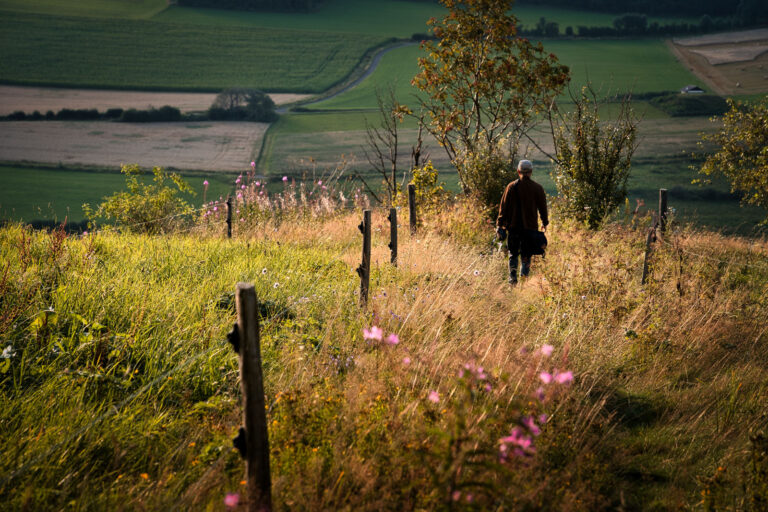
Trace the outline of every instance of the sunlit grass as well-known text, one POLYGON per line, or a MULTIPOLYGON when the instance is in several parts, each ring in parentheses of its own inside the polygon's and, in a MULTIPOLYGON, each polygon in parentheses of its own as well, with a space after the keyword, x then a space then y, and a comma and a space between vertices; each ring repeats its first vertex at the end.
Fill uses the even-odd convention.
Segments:
POLYGON ((473 470, 489 487, 463 487, 481 504, 493 498, 547 510, 601 510, 625 501, 628 506, 695 504, 702 488, 699 480, 727 467, 736 492, 741 470, 748 471, 749 434, 767 426, 760 409, 766 395, 765 298, 768 291, 768 248, 765 243, 675 228, 654 251, 648 286, 639 284, 647 218, 634 229, 620 222, 595 233, 558 221, 549 229, 550 249, 545 260, 535 259, 533 276, 514 290, 506 284, 506 260, 489 243, 491 228, 469 207, 428 216, 416 236, 401 229, 399 267, 389 265, 387 212, 374 211, 371 290, 368 308, 358 306, 356 267, 360 261, 359 211, 317 219, 284 217, 236 227, 234 240, 225 240, 219 227, 162 237, 104 233, 73 237, 6 227, 0 230, 1 337, 10 357, 0 359, 1 497, 8 508, 58 509, 73 501, 83 508, 221 508, 224 492, 242 492, 242 463, 229 441, 238 428, 240 411, 236 358, 224 339, 234 319, 232 295, 237 281, 254 282, 262 305, 262 339, 276 509, 395 509, 439 506, 446 494, 431 478, 445 478, 448 436, 463 420, 468 436, 488 448, 526 411, 539 409, 550 416, 530 465, 473 470), (540 405, 528 402, 537 384, 537 371, 572 370, 577 378, 571 390, 540 405), (468 403, 457 371, 467 362, 484 367, 493 388, 468 403), (399 336, 399 345, 377 347, 363 340, 362 329, 373 324, 399 336), (551 360, 538 359, 534 352, 547 343, 555 348, 551 360), (439 394, 438 405, 427 400, 432 390, 439 394), (525 492, 507 494, 509 482, 525 492))

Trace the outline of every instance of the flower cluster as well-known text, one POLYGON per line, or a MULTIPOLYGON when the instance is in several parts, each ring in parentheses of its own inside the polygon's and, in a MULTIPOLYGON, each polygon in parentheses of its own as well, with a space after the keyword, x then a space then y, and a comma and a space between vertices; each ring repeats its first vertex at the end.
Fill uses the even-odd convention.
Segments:
MULTIPOLYGON (((541 434, 541 429, 532 415, 521 418, 521 426, 515 426, 511 431, 509 436, 502 437, 499 441, 499 456, 501 461, 505 462, 511 457, 529 457, 536 453, 536 449, 534 443, 534 439, 541 434)), ((541 415, 538 419, 542 426, 547 420, 546 415, 541 415)))
POLYGON ((459 378, 465 379, 469 381, 468 383, 479 385, 481 389, 487 392, 491 391, 492 387, 488 380, 488 376, 482 366, 476 366, 471 363, 465 363, 459 371, 459 378))
POLYGON ((379 343, 392 346, 399 344, 399 338, 397 334, 393 333, 389 334, 385 339, 384 334, 382 329, 374 325, 370 329, 366 328, 363 329, 363 336, 366 341, 379 343))

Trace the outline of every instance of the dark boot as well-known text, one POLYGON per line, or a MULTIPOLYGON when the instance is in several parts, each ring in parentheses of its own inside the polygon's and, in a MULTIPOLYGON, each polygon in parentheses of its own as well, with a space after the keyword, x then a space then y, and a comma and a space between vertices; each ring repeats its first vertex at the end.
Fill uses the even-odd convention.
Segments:
POLYGON ((530 271, 531 261, 531 257, 529 256, 530 257, 525 257, 521 258, 522 264, 521 273, 521 277, 526 277, 529 275, 530 271))
POLYGON ((518 256, 510 254, 509 259, 508 265, 509 271, 509 275, 508 282, 513 285, 518 283, 518 256))

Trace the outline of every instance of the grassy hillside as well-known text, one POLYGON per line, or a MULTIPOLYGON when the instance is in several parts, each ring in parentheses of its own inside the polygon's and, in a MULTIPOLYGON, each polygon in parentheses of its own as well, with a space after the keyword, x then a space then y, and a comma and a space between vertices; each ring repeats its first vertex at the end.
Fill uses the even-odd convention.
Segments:
POLYGON ((291 216, 239 225, 234 241, 220 240, 218 231, 154 237, 105 233, 78 238, 8 227, 0 229, 2 358, 0 362, 0 496, 6 510, 111 509, 223 510, 224 493, 242 492, 243 464, 231 444, 241 417, 236 357, 224 338, 234 320, 232 294, 237 280, 254 282, 261 303, 262 341, 275 510, 608 510, 721 510, 767 496, 765 474, 754 469, 766 465, 765 438, 749 439, 768 427, 764 413, 768 390, 765 319, 768 309, 768 245, 677 229, 655 248, 648 285, 638 284, 645 232, 617 224, 595 234, 560 222, 551 226, 548 258, 534 261, 534 276, 513 291, 505 284, 505 258, 489 251, 490 230, 472 210, 461 209, 429 217, 417 237, 401 231, 400 266, 388 265, 385 212, 375 211, 370 307, 358 307, 359 212, 303 221, 291 216), (511 430, 533 439, 534 448, 517 454, 500 450, 511 430), (396 346, 363 339, 363 329, 375 325, 400 337, 396 346), (542 383, 540 372, 572 371, 573 384, 542 383))
POLYGON ((138 89, 204 90, 216 91, 233 86, 255 87, 270 91, 321 92, 343 78, 355 67, 366 50, 382 41, 382 37, 311 31, 303 32, 275 29, 254 30, 243 27, 226 27, 173 24, 135 20, 90 19, 74 17, 4 13, 0 20, 0 42, 5 58, 0 61, 0 81, 21 84, 47 84, 74 87, 96 87, 138 89))

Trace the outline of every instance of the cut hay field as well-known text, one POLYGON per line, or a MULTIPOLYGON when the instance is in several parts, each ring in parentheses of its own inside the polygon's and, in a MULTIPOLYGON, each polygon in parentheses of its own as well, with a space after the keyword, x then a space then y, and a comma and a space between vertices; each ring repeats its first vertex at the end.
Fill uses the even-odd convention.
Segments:
MULTIPOLYGON (((183 112, 203 111, 209 108, 217 95, 213 93, 126 91, 86 89, 71 89, 0 85, 0 115, 7 115, 19 110, 30 114, 36 110, 44 114, 49 110, 56 112, 64 108, 77 109, 96 109, 102 112, 110 108, 137 109, 157 108, 167 105, 178 108, 183 112)), ((306 94, 274 93, 269 95, 277 106, 308 98, 306 94)))
POLYGON ((92 19, 63 16, 51 16, 4 12, 0 18, 0 44, 4 55, 0 63, 0 81, 13 84, 126 89, 218 91, 228 87, 240 86, 257 88, 272 92, 310 93, 323 91, 348 75, 367 50, 383 41, 381 36, 273 29, 261 29, 164 23, 141 20, 92 19))
POLYGON ((238 122, 145 123, 119 123, 100 121, 69 122, 63 121, 20 121, 16 122, 0 122, 0 162, 35 162, 118 170, 121 164, 136 163, 146 167, 159 166, 187 170, 228 171, 235 172, 247 167, 249 162, 257 156, 267 124, 238 122))
POLYGON ((721 95, 753 96, 768 93, 768 29, 758 29, 746 31, 726 33, 687 38, 676 39, 669 43, 670 49, 684 65, 690 69, 699 79, 703 86, 721 95))

